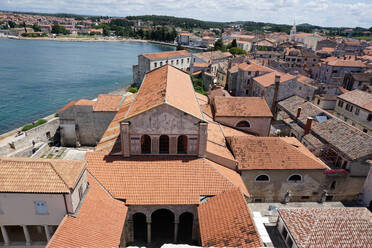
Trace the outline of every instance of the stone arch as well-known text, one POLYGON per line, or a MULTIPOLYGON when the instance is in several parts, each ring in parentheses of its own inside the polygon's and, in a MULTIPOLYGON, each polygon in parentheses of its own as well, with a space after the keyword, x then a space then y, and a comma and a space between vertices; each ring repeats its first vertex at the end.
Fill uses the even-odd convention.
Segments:
POLYGON ((169 154, 169 136, 167 135, 161 135, 159 139, 159 153, 162 154, 169 154))
POLYGON ((177 140, 177 153, 180 154, 187 154, 188 140, 187 136, 185 135, 180 135, 177 140))
POLYGON ((256 182, 268 182, 270 181, 270 177, 269 176, 265 174, 260 174, 262 175, 258 175, 255 179, 256 182))
POLYGON ((301 182, 302 180, 302 176, 299 174, 294 174, 290 176, 289 175, 288 180, 290 182, 301 182))
POLYGON ((175 216, 173 212, 167 209, 158 209, 151 214, 151 235, 152 243, 155 243, 161 245, 162 243, 169 242, 173 242, 174 240, 174 224, 175 216))
POLYGON ((251 126, 249 122, 245 120, 241 121, 239 121, 236 125, 236 127, 239 127, 250 128, 251 126))
POLYGON ((193 226, 194 216, 192 213, 188 212, 184 212, 179 216, 178 233, 178 242, 181 243, 185 244, 186 243, 192 243, 192 238, 193 226))
POLYGON ((147 226, 146 215, 142 213, 138 212, 132 216, 133 222, 133 223, 134 243, 139 244, 146 243, 147 239, 147 226))
POLYGON ((151 152, 151 137, 148 135, 142 135, 141 140, 141 153, 144 154, 150 154, 151 152))

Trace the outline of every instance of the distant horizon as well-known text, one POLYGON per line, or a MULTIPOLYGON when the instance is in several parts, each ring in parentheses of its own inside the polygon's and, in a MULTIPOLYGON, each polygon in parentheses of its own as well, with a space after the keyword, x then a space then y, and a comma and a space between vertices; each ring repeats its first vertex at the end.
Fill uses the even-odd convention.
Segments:
POLYGON ((106 16, 117 18, 131 16, 156 15, 173 16, 183 18, 189 18, 203 21, 220 22, 248 22, 248 21, 288 25, 292 25, 295 19, 297 24, 301 24, 306 23, 311 25, 323 27, 348 28, 362 27, 368 29, 372 26, 372 3, 368 0, 254 0, 231 0, 228 4, 224 1, 214 0, 185 1, 171 0, 164 0, 160 2, 153 0, 34 0, 9 0, 0 3, 0 8, 2 11, 15 12, 24 12, 50 14, 69 14, 89 16, 106 16))
MULTIPOLYGON (((165 15, 150 14, 140 15, 115 16, 100 15, 84 14, 78 13, 56 12, 42 12, 26 11, 4 10, 0 9, 0 12, 11 12, 27 14, 32 14, 36 15, 40 14, 45 15, 56 15, 61 14, 72 15, 88 17, 99 17, 120 18, 125 18, 129 16, 136 16, 134 17, 143 16, 166 16, 178 18, 187 18, 206 22, 227 23, 248 22, 262 23, 266 23, 278 25, 286 25, 291 26, 294 24, 267 22, 259 21, 247 20, 225 21, 217 21, 205 20, 194 18, 181 16, 165 15)), ((357 28, 357 25, 356 27, 346 26, 341 26, 337 27, 333 26, 323 26, 317 25, 310 23, 295 23, 297 27, 306 24, 313 26, 317 26, 325 28, 357 28)), ((369 29, 369 27, 365 27, 365 29, 369 29)))

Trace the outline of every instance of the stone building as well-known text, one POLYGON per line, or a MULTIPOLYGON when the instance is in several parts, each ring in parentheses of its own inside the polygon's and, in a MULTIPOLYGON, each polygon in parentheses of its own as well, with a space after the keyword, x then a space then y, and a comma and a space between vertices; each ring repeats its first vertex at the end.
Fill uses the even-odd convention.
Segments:
POLYGON ((329 169, 325 164, 302 145, 299 141, 294 138, 286 137, 281 138, 269 137, 242 137, 237 136, 227 138, 232 151, 238 162, 238 167, 244 182, 250 193, 253 202, 272 202, 305 201, 320 201, 323 189, 323 184, 325 180, 325 172, 329 169))
POLYGON ((272 72, 273 72, 273 70, 267 67, 252 62, 248 63, 245 62, 238 65, 238 70, 236 78, 236 81, 232 80, 229 86, 234 91, 233 95, 238 96, 252 96, 252 82, 253 78, 272 72))
POLYGON ((350 73, 359 73, 365 71, 366 65, 359 60, 354 60, 347 57, 340 58, 334 57, 329 57, 321 62, 312 72, 312 78, 322 83, 329 84, 336 84, 341 87, 345 74, 350 73))
POLYGON ((295 95, 297 88, 297 80, 296 76, 288 74, 277 72, 276 71, 260 76, 253 78, 251 96, 262 97, 264 98, 272 111, 274 113, 276 103, 291 96, 295 95))
POLYGON ((338 96, 337 99, 337 103, 335 107, 335 115, 342 119, 347 123, 348 123, 362 131, 372 136, 372 94, 370 93, 358 90, 354 90, 338 96))
POLYGON ((60 141, 62 146, 95 146, 116 114, 125 97, 121 95, 112 95, 100 94, 96 100, 89 100, 81 99, 77 101, 72 101, 60 110, 58 110, 60 122, 60 141))
POLYGON ((143 79, 146 73, 151 71, 164 65, 169 64, 178 68, 185 71, 189 71, 191 64, 191 55, 188 51, 184 50, 175 51, 165 52, 146 54, 142 54, 138 56, 138 64, 133 66, 133 83, 138 86, 141 85, 143 79))
POLYGON ((86 161, 70 161, 43 159, 9 158, 0 158, 0 225, 1 229, 0 238, 0 242, 6 246, 27 245, 44 245, 48 242, 63 218, 67 214, 73 214, 77 212, 85 196, 88 186, 87 182, 86 161))
POLYGON ((209 72, 213 75, 215 76, 217 74, 217 70, 220 62, 227 62, 233 57, 231 53, 227 52, 215 51, 208 51, 210 52, 194 53, 192 54, 191 71, 195 73, 195 69, 193 69, 194 65, 194 63, 200 63, 209 64, 210 71, 209 72))
POLYGON ((346 73, 344 77, 343 85, 341 86, 347 90, 353 90, 357 89, 371 93, 372 93, 372 74, 370 73, 346 73))
POLYGON ((328 191, 328 199, 333 200, 352 200, 356 199, 361 191, 370 167, 369 161, 372 157, 372 137, 339 119, 335 116, 312 104, 297 96, 293 96, 278 103, 277 110, 276 119, 284 121, 290 129, 290 136, 294 136, 312 152, 329 166, 333 170, 327 171, 325 183, 328 191))
POLYGON ((212 106, 212 110, 213 116, 215 121, 234 128, 253 134, 261 136, 267 136, 269 135, 271 120, 273 116, 264 98, 256 97, 233 97, 217 96, 213 98, 212 106))
POLYGON ((233 168, 235 161, 225 145, 222 130, 213 120, 207 119, 200 107, 200 96, 195 95, 190 78, 187 74, 171 66, 166 65, 147 74, 136 97, 132 102, 123 105, 103 136, 94 153, 87 154, 88 168, 95 178, 104 185, 114 198, 125 202, 128 207, 128 213, 124 228, 123 239, 128 244, 155 243, 161 241, 188 243, 192 241, 199 243, 200 235, 198 220, 198 206, 202 198, 214 196, 227 190, 239 189, 247 198, 249 195, 238 173, 231 169, 221 165, 221 161, 230 161, 233 168))

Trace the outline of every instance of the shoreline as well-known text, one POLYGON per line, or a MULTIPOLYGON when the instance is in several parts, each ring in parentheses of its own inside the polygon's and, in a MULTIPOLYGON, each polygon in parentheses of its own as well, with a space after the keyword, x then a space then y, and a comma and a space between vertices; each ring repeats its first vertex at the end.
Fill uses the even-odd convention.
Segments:
MULTIPOLYGON (((97 99, 98 95, 101 94, 123 95, 124 95, 128 93, 128 88, 129 88, 131 84, 128 84, 127 86, 111 91, 107 93, 98 93, 96 97, 92 99, 89 100, 92 100, 97 99)), ((17 132, 22 130, 23 127, 31 122, 27 123, 26 123, 22 126, 15 128, 4 133, 0 134, 0 142, 5 139, 16 134, 17 134, 17 132)), ((38 118, 36 121, 40 119, 45 119, 49 121, 54 118, 57 112, 53 113, 44 117, 38 118)), ((63 106, 59 107, 61 108, 65 107, 63 106)))
MULTIPOLYGON (((28 40, 49 41, 74 42, 132 42, 145 43, 149 43, 157 45, 168 46, 176 47, 179 45, 176 43, 171 43, 159 41, 151 40, 135 39, 131 38, 113 39, 104 39, 101 37, 97 39, 93 38, 83 37, 78 38, 70 37, 58 37, 54 38, 46 37, 30 37, 10 36, 5 36, 0 38, 6 39, 17 40, 28 40)), ((205 51, 208 49, 206 48, 197 47, 191 46, 183 45, 184 48, 194 50, 205 51)))
POLYGON ((129 38, 117 39, 99 39, 83 37, 78 38, 70 37, 59 37, 55 38, 45 37, 28 37, 10 36, 6 36, 4 37, 0 37, 1 38, 15 40, 31 40, 48 41, 52 41, 73 42, 133 42, 146 43, 150 42, 148 40, 134 39, 129 38))

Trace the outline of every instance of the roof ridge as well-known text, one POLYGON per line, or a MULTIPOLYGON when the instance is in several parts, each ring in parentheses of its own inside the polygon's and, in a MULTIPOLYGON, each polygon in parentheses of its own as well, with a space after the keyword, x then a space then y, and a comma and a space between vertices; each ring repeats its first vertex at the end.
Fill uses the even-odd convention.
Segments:
POLYGON ((46 161, 46 163, 48 163, 52 169, 56 174, 62 181, 65 186, 66 186, 69 191, 70 189, 70 188, 67 184, 63 178, 57 171, 54 167, 54 165, 52 161, 46 161))
MULTIPOLYGON (((240 190, 241 191, 240 187, 236 185, 232 182, 231 181, 230 179, 225 176, 218 170, 212 166, 213 165, 208 164, 209 168, 210 168, 216 172, 217 172, 217 174, 225 180, 232 186, 240 190)), ((235 172, 236 172, 236 171, 223 166, 216 163, 206 158, 202 158, 203 162, 207 162, 205 161, 208 160, 207 164, 208 163, 212 162, 229 170, 231 170, 235 172)))

